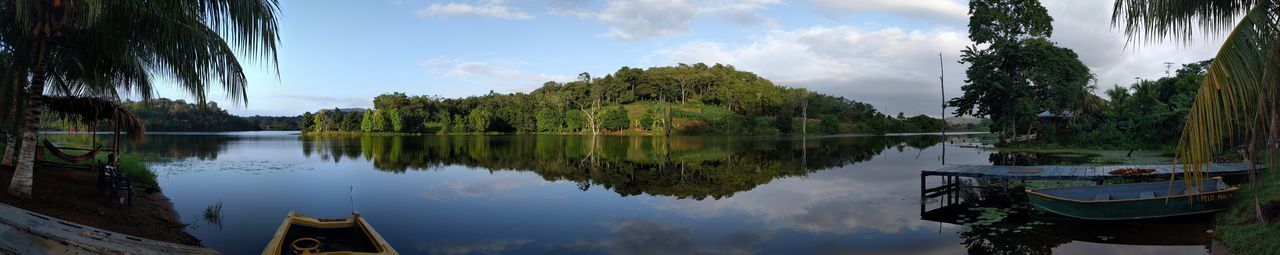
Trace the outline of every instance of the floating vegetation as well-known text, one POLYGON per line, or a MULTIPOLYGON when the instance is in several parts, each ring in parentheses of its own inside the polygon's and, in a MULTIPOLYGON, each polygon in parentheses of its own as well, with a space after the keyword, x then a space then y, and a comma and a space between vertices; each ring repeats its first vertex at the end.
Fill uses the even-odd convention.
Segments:
POLYGON ((986 226, 1003 221, 1008 215, 1016 212, 1015 210, 1006 208, 980 207, 973 208, 969 208, 968 210, 980 213, 977 218, 974 224, 979 225, 986 226))

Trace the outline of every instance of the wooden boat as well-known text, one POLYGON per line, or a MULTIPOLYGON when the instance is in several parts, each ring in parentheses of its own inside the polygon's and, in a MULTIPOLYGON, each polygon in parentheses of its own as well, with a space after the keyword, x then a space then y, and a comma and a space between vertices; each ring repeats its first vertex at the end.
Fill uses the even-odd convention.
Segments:
POLYGON ((1026 193, 1030 204, 1039 209, 1070 217, 1093 220, 1123 220, 1155 218, 1207 213, 1223 210, 1229 207, 1237 188, 1225 184, 1219 177, 1200 181, 1199 191, 1188 192, 1185 181, 1140 183, 1041 189, 1027 189, 1026 193))
POLYGON ((354 255, 377 254, 399 254, 357 213, 342 219, 323 219, 306 216, 294 212, 290 212, 262 253, 263 255, 296 254, 349 254, 354 255))

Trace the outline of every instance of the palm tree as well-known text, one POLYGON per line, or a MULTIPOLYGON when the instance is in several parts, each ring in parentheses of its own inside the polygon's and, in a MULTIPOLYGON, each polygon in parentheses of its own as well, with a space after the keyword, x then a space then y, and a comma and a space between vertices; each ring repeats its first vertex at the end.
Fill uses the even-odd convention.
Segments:
POLYGON ((1213 154, 1241 145, 1247 155, 1275 147, 1280 135, 1280 117, 1276 114, 1280 105, 1280 46, 1280 20, 1276 14, 1280 8, 1276 0, 1228 0, 1206 1, 1156 0, 1116 0, 1112 24, 1122 28, 1133 43, 1168 39, 1187 44, 1201 33, 1220 34, 1226 32, 1226 38, 1208 69, 1203 82, 1194 100, 1179 143, 1178 159, 1190 171, 1184 171, 1184 179, 1196 184, 1203 175, 1202 171, 1212 160, 1213 154))
POLYGON ((132 93, 148 99, 151 95, 153 78, 172 80, 203 103, 211 85, 220 85, 236 104, 247 101, 245 90, 247 83, 239 58, 262 59, 275 63, 278 36, 275 17, 279 3, 274 0, 174 0, 166 1, 120 0, 105 1, 85 0, 16 0, 0 3, 0 47, 14 55, 14 64, 29 80, 26 93, 26 108, 22 139, 14 175, 8 193, 20 197, 30 197, 32 185, 32 170, 38 125, 42 112, 44 94, 47 86, 62 94, 100 94, 132 93))
POLYGON ((1105 93, 1108 97, 1112 105, 1117 106, 1123 103, 1130 95, 1127 88, 1117 85, 1113 85, 1113 87, 1105 91, 1105 93))

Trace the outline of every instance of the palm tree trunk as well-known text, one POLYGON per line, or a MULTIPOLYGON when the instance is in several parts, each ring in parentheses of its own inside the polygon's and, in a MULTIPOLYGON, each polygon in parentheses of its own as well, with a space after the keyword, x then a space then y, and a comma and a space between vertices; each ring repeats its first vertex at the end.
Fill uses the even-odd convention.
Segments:
POLYGON ((15 148, 18 136, 22 133, 19 132, 21 120, 22 120, 21 108, 17 107, 19 99, 14 99, 15 102, 10 104, 15 111, 11 117, 12 126, 8 133, 6 131, 6 139, 3 159, 0 163, 0 165, 7 166, 13 166, 16 153, 15 148))
POLYGON ((33 183, 33 168, 40 118, 43 111, 42 97, 47 74, 44 60, 45 46, 42 42, 37 50, 37 57, 34 65, 30 91, 27 97, 27 103, 22 141, 17 164, 7 192, 13 196, 26 199, 31 198, 33 183))
MULTIPOLYGON (((14 150, 17 137, 16 137, 18 125, 14 124, 12 128, 5 133, 5 144, 2 161, 0 161, 0 165, 5 166, 14 166, 14 150)), ((21 111, 15 107, 13 108, 9 108, 15 110, 11 117, 10 122, 17 123, 21 115, 18 111, 21 111)))
POLYGON ((20 107, 23 97, 22 91, 25 87, 22 78, 16 78, 20 75, 14 75, 14 83, 9 85, 14 87, 12 98, 9 98, 8 106, 11 111, 6 117, 10 122, 11 126, 6 134, 4 154, 0 165, 7 166, 14 166, 14 158, 16 154, 15 147, 17 139, 20 134, 21 122, 23 115, 23 107, 20 107))

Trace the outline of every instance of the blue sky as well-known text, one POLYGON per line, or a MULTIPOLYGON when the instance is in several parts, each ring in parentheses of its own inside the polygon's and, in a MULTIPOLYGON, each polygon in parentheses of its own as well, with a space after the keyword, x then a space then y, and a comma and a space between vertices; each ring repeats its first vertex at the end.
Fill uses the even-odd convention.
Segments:
MULTIPOLYGON (((954 62, 962 48, 971 44, 966 37, 966 2, 946 0, 629 0, 607 1, 577 0, 475 1, 457 0, 282 1, 280 20, 282 41, 279 54, 279 77, 264 63, 249 63, 249 104, 236 106, 216 91, 211 98, 237 115, 295 115, 322 108, 369 107, 373 96, 388 92, 459 97, 497 92, 528 92, 548 80, 567 81, 584 71, 600 77, 623 66, 646 67, 700 62, 729 64, 756 73, 785 86, 800 87, 870 103, 887 113, 938 115, 938 53, 946 58, 948 96, 959 96, 965 66, 954 62)), ((1185 63, 1209 58, 1221 38, 1215 37, 1197 44, 1181 46, 1171 44, 1127 45, 1123 34, 1109 27, 1111 0, 1044 1, 1055 19, 1054 41, 1077 52, 1098 76, 1099 87, 1131 83, 1134 77, 1157 78, 1164 75, 1164 62, 1185 63)), ((174 98, 190 98, 185 92, 165 88, 159 96, 174 98)))

